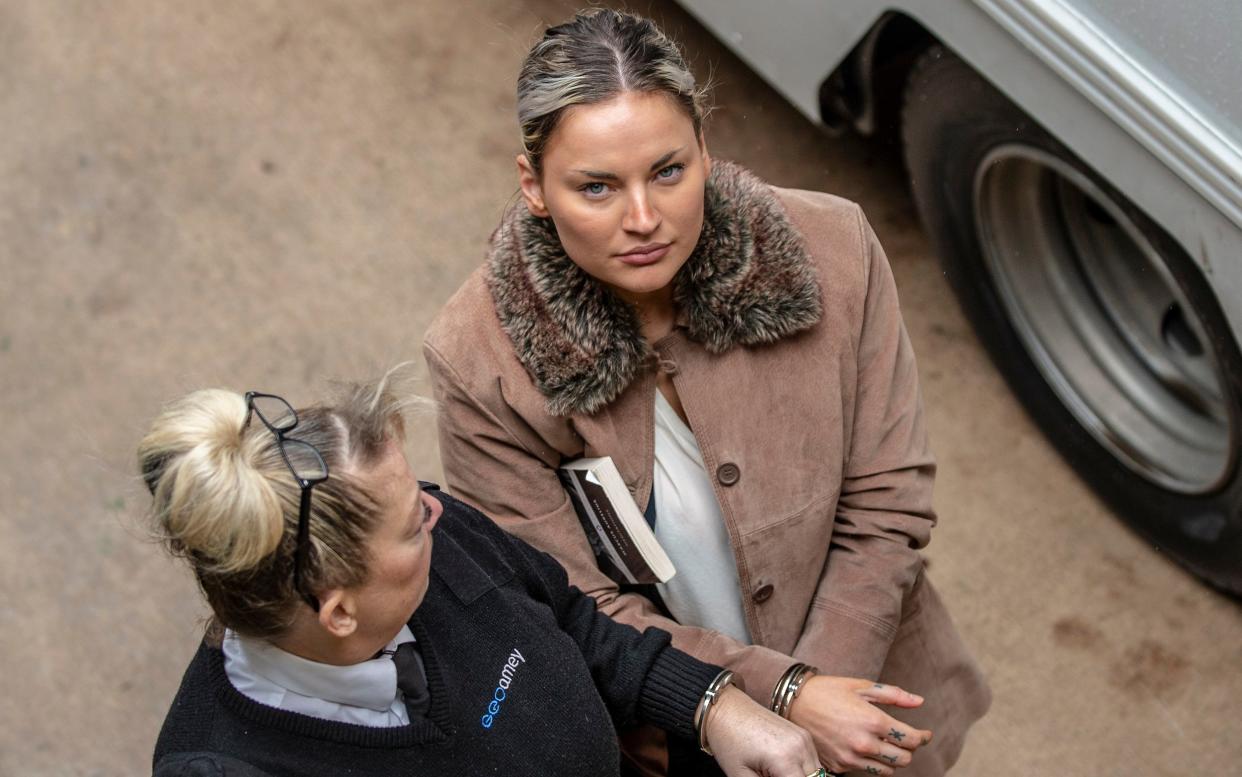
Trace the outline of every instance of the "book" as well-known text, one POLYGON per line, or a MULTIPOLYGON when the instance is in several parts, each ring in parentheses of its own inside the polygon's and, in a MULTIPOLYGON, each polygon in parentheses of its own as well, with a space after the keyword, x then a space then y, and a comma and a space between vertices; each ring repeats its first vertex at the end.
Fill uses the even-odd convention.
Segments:
POLYGON ((677 570, 656 538, 610 457, 577 459, 563 464, 558 470, 558 475, 568 493, 602 571, 617 582, 635 584, 668 582, 677 570))

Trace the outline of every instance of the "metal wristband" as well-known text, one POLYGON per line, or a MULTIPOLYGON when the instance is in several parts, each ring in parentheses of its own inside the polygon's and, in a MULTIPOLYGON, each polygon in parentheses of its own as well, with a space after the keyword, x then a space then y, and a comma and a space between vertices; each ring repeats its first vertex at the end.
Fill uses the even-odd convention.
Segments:
POLYGON ((794 676, 798 674, 807 664, 797 663, 790 666, 781 676, 774 687, 769 707, 773 712, 778 712, 780 708, 782 700, 794 676))
POLYGON ((784 718, 788 718, 792 704, 808 680, 819 672, 817 668, 803 663, 793 665, 785 672, 777 683, 774 689, 770 706, 771 710, 784 718))
POLYGON ((734 685, 734 673, 729 670, 723 670, 718 674, 705 691, 696 709, 694 717, 694 727, 698 735, 699 745, 702 751, 709 755, 713 755, 708 743, 706 732, 708 719, 711 709, 718 700, 722 692, 730 685, 734 685))

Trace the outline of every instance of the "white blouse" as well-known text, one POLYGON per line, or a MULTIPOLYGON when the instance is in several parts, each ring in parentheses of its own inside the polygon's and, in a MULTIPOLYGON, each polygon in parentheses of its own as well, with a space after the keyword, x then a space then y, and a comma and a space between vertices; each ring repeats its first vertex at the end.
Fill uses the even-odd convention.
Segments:
POLYGON ((718 631, 748 645, 751 638, 746 624, 736 563, 725 523, 693 432, 680 417, 658 389, 655 404, 655 459, 652 497, 656 504, 655 535, 675 566, 678 573, 670 580, 656 587, 671 614, 681 623, 718 631))
MULTIPOLYGON (((225 671, 232 685, 245 696, 264 705, 329 720, 375 727, 403 726, 409 723, 409 715, 397 685, 395 664, 389 653, 348 667, 314 662, 289 653, 263 640, 242 637, 226 629, 222 647, 225 659, 225 671)), ((408 626, 403 626, 398 635, 384 649, 392 652, 399 644, 415 640, 408 626)))

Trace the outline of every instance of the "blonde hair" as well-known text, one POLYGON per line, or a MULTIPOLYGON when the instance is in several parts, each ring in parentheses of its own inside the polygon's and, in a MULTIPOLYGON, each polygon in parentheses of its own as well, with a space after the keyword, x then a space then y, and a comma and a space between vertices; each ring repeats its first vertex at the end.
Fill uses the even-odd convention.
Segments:
MULTIPOLYGON (((286 631, 303 602, 292 582, 301 489, 282 458, 275 436, 257 419, 249 419, 243 394, 210 388, 192 393, 167 404, 137 448, 139 469, 153 496, 150 518, 154 531, 170 552, 187 559, 218 623, 248 636, 272 638, 286 631)), ((339 402, 297 410, 298 424, 291 436, 315 446, 329 467, 330 477, 312 489, 307 560, 301 572, 304 589, 311 591, 364 583, 369 559, 366 542, 379 517, 378 503, 350 474, 377 461, 387 441, 404 435, 404 404, 388 390, 389 376, 374 383, 347 386, 339 402)))
POLYGON ((539 173, 546 144, 564 112, 572 106, 604 102, 626 92, 666 93, 682 107, 693 122, 696 135, 700 135, 706 111, 706 89, 699 89, 677 45, 650 20, 634 14, 599 8, 582 11, 568 22, 549 28, 528 54, 522 66, 517 83, 517 110, 525 155, 534 170, 539 173))

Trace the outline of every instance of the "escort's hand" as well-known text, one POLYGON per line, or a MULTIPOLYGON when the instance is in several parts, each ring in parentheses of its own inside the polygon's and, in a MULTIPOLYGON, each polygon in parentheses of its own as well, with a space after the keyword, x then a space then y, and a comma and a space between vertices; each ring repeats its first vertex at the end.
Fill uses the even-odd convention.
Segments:
POLYGON ((790 708, 790 719, 811 733, 819 756, 825 768, 835 772, 858 771, 874 775, 893 775, 895 767, 909 766, 914 750, 931 741, 932 732, 913 728, 888 715, 874 705, 881 704, 909 708, 919 707, 923 702, 922 697, 892 686, 859 679, 818 675, 809 679, 790 708))
POLYGON ((820 768, 813 741, 807 732, 764 708, 735 687, 727 687, 712 709, 706 722, 707 742, 721 768, 728 777, 805 777, 820 768))

